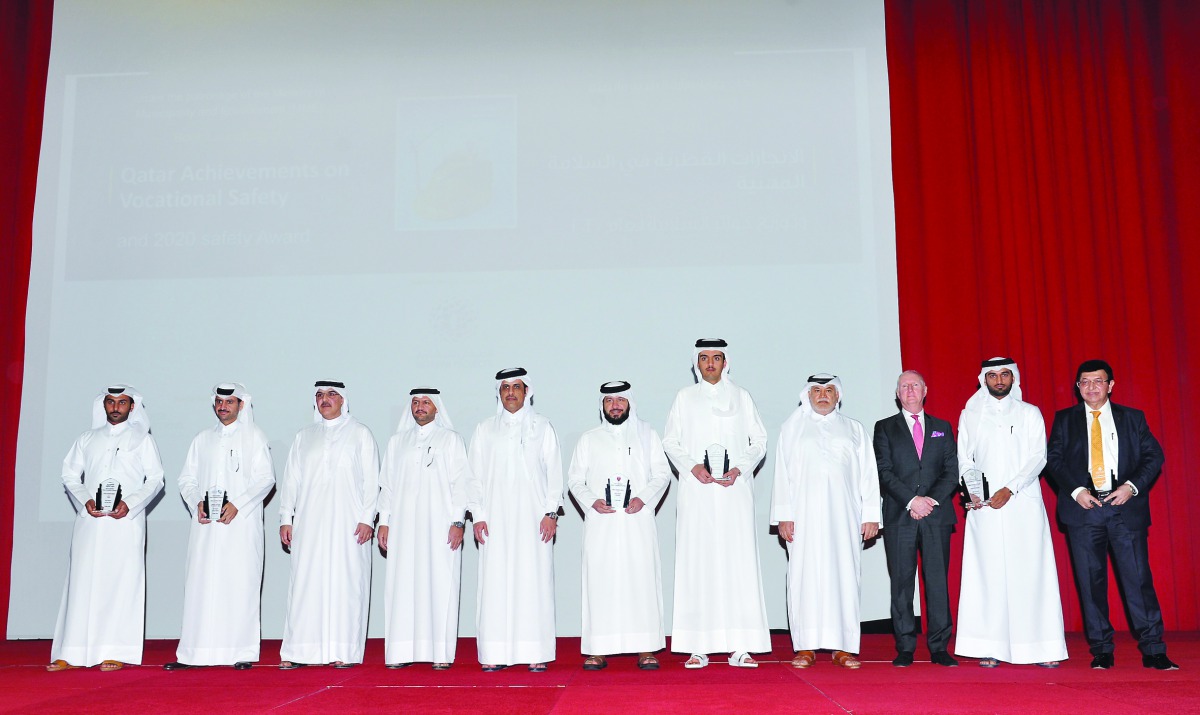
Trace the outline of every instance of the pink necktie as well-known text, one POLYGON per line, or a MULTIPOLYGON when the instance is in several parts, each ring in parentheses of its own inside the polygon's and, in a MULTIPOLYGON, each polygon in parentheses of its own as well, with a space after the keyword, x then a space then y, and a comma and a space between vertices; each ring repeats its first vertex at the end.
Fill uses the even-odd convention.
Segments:
POLYGON ((913 437, 919 460, 921 458, 923 450, 923 443, 924 439, 923 434, 919 420, 919 415, 910 415, 914 421, 912 428, 913 437))

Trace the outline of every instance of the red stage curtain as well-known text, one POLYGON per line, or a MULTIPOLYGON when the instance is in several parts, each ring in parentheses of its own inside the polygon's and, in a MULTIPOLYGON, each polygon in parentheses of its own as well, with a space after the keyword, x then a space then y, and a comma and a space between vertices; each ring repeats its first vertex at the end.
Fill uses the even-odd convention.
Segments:
POLYGON ((31 249, 32 221, 52 23, 52 1, 0 2, 0 85, 4 101, 0 105, 0 254, 4 257, 0 264, 0 364, 6 415, 0 422, 0 622, 7 623, 13 537, 15 459, 25 343, 24 332, 31 249))
MULTIPOLYGON (((1185 410, 1200 407, 1200 380, 1191 377, 1191 358, 1200 354, 1200 152, 1200 74, 1195 65, 1200 39, 1200 4, 1192 0, 886 0, 902 354, 905 367, 925 372, 930 386, 928 410, 954 421, 976 384, 979 360, 1004 354, 1019 360, 1025 399, 1041 408, 1049 426, 1054 411, 1074 404, 1073 371, 1084 358, 1106 358, 1115 369, 1114 401, 1143 409, 1167 456, 1165 471, 1152 492, 1151 563, 1168 630, 1200 628, 1200 547, 1193 535, 1200 520, 1200 491, 1189 484, 1200 449, 1185 410)), ((1081 629, 1078 600, 1064 541, 1054 530, 1067 629, 1081 629)), ((1116 627, 1125 627, 1114 584, 1110 594, 1116 627)), ((1049 488, 1043 487, 1049 510, 1057 503, 1049 488)))

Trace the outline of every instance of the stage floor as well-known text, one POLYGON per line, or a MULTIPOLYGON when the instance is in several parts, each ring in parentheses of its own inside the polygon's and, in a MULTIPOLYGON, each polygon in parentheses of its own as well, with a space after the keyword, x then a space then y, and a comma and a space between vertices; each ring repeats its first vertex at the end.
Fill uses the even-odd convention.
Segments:
POLYGON ((312 666, 286 672, 277 670, 279 641, 263 641, 263 664, 241 673, 222 667, 165 672, 160 665, 174 659, 175 641, 146 641, 144 665, 104 674, 93 668, 47 674, 50 641, 8 641, 0 643, 0 713, 135 712, 151 713, 194 712, 366 713, 395 712, 446 713, 608 713, 640 711, 656 713, 1086 713, 1200 713, 1200 633, 1173 633, 1168 636, 1169 654, 1183 669, 1166 673, 1143 668, 1136 647, 1127 634, 1118 640, 1114 670, 1092 671, 1086 645, 1077 633, 1067 636, 1071 658, 1058 669, 1006 665, 988 670, 965 658, 957 669, 928 664, 928 652, 917 651, 918 662, 906 669, 893 668, 891 636, 863 636, 863 669, 851 672, 834 666, 823 653, 814 668, 791 669, 788 637, 773 636, 774 653, 760 657, 760 669, 735 669, 718 660, 704 670, 684 670, 682 654, 660 653, 661 670, 639 671, 632 656, 610 658, 605 671, 583 672, 578 638, 559 638, 557 659, 544 674, 532 674, 524 666, 486 675, 478 669, 473 640, 461 639, 454 668, 440 673, 423 664, 393 671, 384 668, 382 640, 368 640, 365 664, 346 670, 312 666))

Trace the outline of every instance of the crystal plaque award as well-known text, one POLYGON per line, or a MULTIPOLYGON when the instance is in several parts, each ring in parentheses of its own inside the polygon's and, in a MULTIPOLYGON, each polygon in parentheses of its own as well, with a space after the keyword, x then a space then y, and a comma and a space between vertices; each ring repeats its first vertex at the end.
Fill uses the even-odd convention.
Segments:
POLYGON ((112 478, 102 481, 98 487, 96 495, 96 508, 100 513, 107 514, 113 513, 116 509, 122 498, 122 492, 120 482, 115 479, 112 478))
POLYGON ((978 497, 981 501, 980 506, 990 504, 990 488, 985 475, 982 471, 972 468, 963 473, 960 479, 965 506, 969 509, 974 507, 974 498, 978 497))
POLYGON ((213 521, 220 519, 223 507, 228 501, 227 495, 226 491, 218 487, 211 487, 205 494, 205 505, 206 517, 213 521))
POLYGON ((619 509, 627 508, 629 506, 630 492, 628 479, 623 475, 617 474, 608 479, 605 490, 605 501, 607 506, 619 509))
POLYGON ((721 481, 729 481, 724 476, 730 469, 730 459, 728 451, 721 445, 715 443, 706 448, 704 459, 704 466, 711 476, 715 479, 721 481))
POLYGON ((1108 503, 1104 501, 1104 496, 1106 496, 1116 489, 1119 485, 1116 476, 1115 471, 1110 470, 1109 479, 1108 483, 1111 491, 1107 491, 1102 494, 1098 487, 1095 484, 1094 478, 1089 470, 1087 476, 1087 491, 1100 503, 1095 506, 1102 507, 1108 503))

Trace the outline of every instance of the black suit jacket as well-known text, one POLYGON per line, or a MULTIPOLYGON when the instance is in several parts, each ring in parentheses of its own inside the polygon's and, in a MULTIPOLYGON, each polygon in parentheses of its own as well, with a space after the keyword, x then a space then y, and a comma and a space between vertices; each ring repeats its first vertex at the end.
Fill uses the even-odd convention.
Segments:
POLYGON ((883 522, 885 526, 913 520, 907 515, 907 505, 916 496, 928 496, 941 504, 926 518, 937 524, 956 524, 957 516, 952 500, 958 487, 958 470, 957 447, 951 424, 925 413, 925 432, 922 455, 918 458, 912 435, 911 421, 903 410, 894 416, 878 421, 875 426, 873 444, 877 462, 883 503, 883 522))
MULTIPOLYGON (((1073 407, 1058 411, 1054 419, 1047 451, 1047 470, 1058 494, 1057 514, 1063 525, 1072 526, 1102 522, 1101 509, 1084 509, 1070 495, 1076 488, 1092 486, 1088 464, 1090 441, 1086 404, 1080 403, 1073 407)), ((1144 529, 1150 525, 1149 490, 1160 474, 1164 459, 1160 444, 1150 431, 1143 411, 1112 403, 1111 407, 1118 443, 1117 481, 1113 485, 1114 489, 1126 482, 1132 482, 1139 494, 1120 507, 1106 506, 1102 509, 1119 508, 1126 526, 1131 529, 1144 529)))

